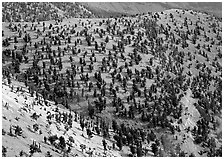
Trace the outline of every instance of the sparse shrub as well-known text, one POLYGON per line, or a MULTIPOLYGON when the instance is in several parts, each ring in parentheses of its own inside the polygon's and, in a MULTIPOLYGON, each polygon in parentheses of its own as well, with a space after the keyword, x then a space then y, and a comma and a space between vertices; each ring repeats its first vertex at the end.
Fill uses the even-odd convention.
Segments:
POLYGON ((58 138, 57 135, 52 135, 54 136, 50 136, 48 139, 52 145, 58 138))
POLYGON ((3 128, 2 130, 2 135, 5 135, 6 133, 6 132, 3 128))
POLYGON ((2 146, 2 156, 5 157, 6 157, 7 149, 6 147, 2 146))

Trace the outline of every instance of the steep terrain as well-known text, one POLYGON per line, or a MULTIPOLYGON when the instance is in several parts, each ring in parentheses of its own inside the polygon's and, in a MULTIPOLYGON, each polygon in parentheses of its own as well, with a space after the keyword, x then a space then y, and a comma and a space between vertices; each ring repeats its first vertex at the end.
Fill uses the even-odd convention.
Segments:
MULTIPOLYGON (((52 102, 49 102, 47 106, 42 99, 36 100, 37 96, 31 97, 24 85, 24 84, 13 81, 11 86, 5 85, 6 81, 2 84, 2 119, 2 128, 3 133, 2 140, 2 144, 7 150, 6 156, 30 156, 30 147, 33 143, 34 140, 40 148, 41 152, 37 152, 32 155, 36 157, 41 157, 48 156, 48 151, 54 157, 58 156, 59 157, 66 156, 66 153, 62 153, 61 154, 62 150, 51 145, 49 141, 44 142, 44 136, 50 136, 57 135, 59 138, 62 134, 65 138, 67 145, 71 147, 71 152, 67 155, 72 156, 77 156, 81 157, 90 156, 106 156, 110 157, 115 156, 121 156, 117 151, 111 149, 104 153, 102 142, 103 138, 94 134, 92 138, 89 138, 85 131, 82 131, 78 120, 77 122, 73 121, 72 124, 72 129, 66 130, 64 123, 59 123, 52 119, 46 117, 50 115, 55 115, 59 112, 69 114, 69 110, 55 106, 52 102), (16 135, 16 126, 19 126, 22 130, 21 135, 16 135), (82 151, 80 145, 84 144, 87 147, 82 151), (70 142, 68 137, 72 137, 74 141, 70 142), (33 114, 37 114, 37 119, 33 118, 36 116, 33 114), (37 124, 37 130, 33 126, 37 124), (17 88, 22 89, 22 90, 17 91, 17 88), (58 111, 54 110, 58 109, 58 111)), ((112 147, 112 142, 106 139, 108 146, 112 147)), ((71 112, 71 116, 75 117, 75 113, 71 112)), ((79 115, 77 118, 79 119, 79 115)))
MULTIPOLYGON (((3 65, 2 108, 2 129, 3 133, 2 144, 5 156, 77 156, 205 156, 220 156, 222 138, 221 133, 222 108, 221 104, 222 84, 222 30, 221 21, 215 17, 205 13, 190 10, 172 9, 138 16, 114 18, 68 18, 75 16, 72 11, 74 8, 67 8, 66 5, 54 4, 62 16, 66 13, 67 18, 57 21, 49 20, 47 16, 45 22, 23 22, 3 23, 3 65), (55 134, 59 138, 50 143, 55 134), (108 145, 103 145, 103 138, 108 145), (85 145, 85 150, 80 149, 85 145)), ((137 5, 125 5, 127 11, 140 10, 137 5)), ((124 6, 111 3, 117 11, 121 10, 124 6)), ((87 9, 80 6, 89 15, 93 13, 87 9)), ((106 9, 108 4, 103 5, 107 12, 111 12, 110 7, 106 9)))

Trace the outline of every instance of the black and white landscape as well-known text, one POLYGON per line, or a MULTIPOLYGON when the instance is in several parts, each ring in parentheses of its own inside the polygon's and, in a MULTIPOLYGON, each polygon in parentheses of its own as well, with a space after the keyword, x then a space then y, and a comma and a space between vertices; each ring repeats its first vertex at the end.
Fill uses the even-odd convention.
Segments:
POLYGON ((222 151, 222 3, 187 2, 183 3, 163 2, 142 3, 90 2, 2 2, 2 156, 7 157, 127 157, 137 156, 142 157, 175 157, 222 157, 222 151))

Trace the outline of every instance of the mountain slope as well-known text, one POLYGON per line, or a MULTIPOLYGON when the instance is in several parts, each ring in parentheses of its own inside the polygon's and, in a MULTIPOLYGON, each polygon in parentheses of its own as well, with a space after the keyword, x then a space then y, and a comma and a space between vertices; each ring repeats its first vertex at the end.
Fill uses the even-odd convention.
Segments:
MULTIPOLYGON (((23 84, 13 81, 14 89, 13 91, 8 85, 3 84, 2 91, 2 106, 3 104, 2 113, 2 128, 5 133, 2 137, 2 145, 7 148, 6 156, 19 156, 21 152, 24 156, 30 155, 30 145, 32 145, 33 141, 36 141, 37 145, 41 144, 40 145, 41 152, 36 152, 31 156, 36 156, 42 157, 47 156, 47 151, 49 151, 51 155, 60 157, 64 156, 61 150, 52 145, 49 141, 44 142, 44 136, 48 137, 49 136, 56 135, 59 137, 64 136, 67 143, 66 146, 67 148, 70 144, 71 150, 68 156, 77 156, 82 157, 89 156, 89 154, 92 150, 92 156, 120 156, 118 152, 111 149, 105 152, 104 153, 102 142, 103 138, 94 134, 92 138, 90 138, 86 135, 86 131, 82 131, 79 122, 73 121, 73 125, 72 129, 66 130, 64 126, 65 124, 56 122, 54 119, 48 120, 47 117, 49 114, 53 115, 59 114, 54 111, 58 108, 58 112, 69 113, 69 110, 62 108, 56 106, 49 101, 49 105, 46 105, 40 101, 35 100, 36 96, 32 97, 30 95, 27 91, 23 84), (14 131, 17 125, 22 129, 22 135, 15 135, 14 131), (31 117, 35 112, 37 115, 42 114, 36 120, 31 117), (73 136, 74 142, 69 144, 69 137, 73 136), (82 151, 80 147, 81 144, 86 145, 86 149, 82 151), (38 126, 38 130, 33 129, 35 124, 39 125, 38 126), (21 91, 16 91, 18 87, 24 89, 21 91), (12 130, 12 133, 10 133, 10 126, 12 130)), ((112 142, 106 139, 108 146, 112 147, 112 142)), ((72 112, 71 112, 73 117, 76 115, 72 112)))
MULTIPOLYGON (((162 12, 133 17, 109 18, 94 19, 80 18, 64 19, 60 23, 55 21, 15 23, 3 23, 4 37, 3 53, 5 58, 3 60, 3 73, 4 79, 21 79, 28 84, 26 88, 22 85, 23 89, 30 88, 30 92, 37 91, 48 101, 44 103, 42 98, 38 99, 39 104, 34 104, 34 108, 29 106, 35 99, 28 93, 23 93, 15 88, 10 92, 11 88, 4 84, 3 89, 3 129, 7 132, 3 137, 4 146, 8 148, 6 155, 11 156, 18 155, 22 146, 27 155, 33 138, 44 147, 43 153, 34 153, 33 155, 45 156, 48 150, 54 156, 62 156, 61 150, 57 148, 59 139, 54 144, 43 143, 43 137, 55 135, 64 136, 66 141, 70 135, 75 139, 70 156, 77 154, 81 156, 89 156, 81 151, 80 146, 83 141, 88 148, 96 147, 95 156, 118 156, 137 155, 130 151, 130 143, 138 148, 138 156, 152 156, 153 152, 155 156, 165 156, 183 155, 190 156, 192 152, 196 156, 218 156, 222 139, 220 135, 221 130, 216 121, 221 121, 221 89, 222 63, 221 52, 222 34, 221 21, 209 15, 200 12, 188 11, 177 9, 172 9, 162 12), (83 138, 79 120, 72 122, 72 128, 66 131, 67 119, 63 112, 70 113, 66 108, 82 113, 91 129, 95 127, 89 120, 90 112, 93 112, 94 121, 101 131, 93 130, 94 136, 89 140, 85 128, 83 138), (13 136, 9 129, 10 124, 21 127, 23 131, 22 136, 13 136), (102 134, 108 138, 107 142, 110 149, 104 154, 102 142, 102 134), (64 121, 62 125, 57 116, 61 113, 55 112, 56 102, 60 109, 64 121), (44 135, 38 135, 39 131, 31 131, 36 122, 44 135), (41 115, 37 121, 29 117, 35 112, 41 115), (112 131, 111 127, 114 120, 118 123, 116 129, 112 131), (24 37, 29 36, 33 43, 26 43, 24 37), (210 149, 208 145, 214 145, 214 140, 217 145, 215 149, 210 149), (120 146, 111 149, 113 142, 120 146), (54 116, 48 121, 49 115, 48 111, 54 116), (12 142, 21 142, 17 145, 12 146, 12 142), (124 143, 122 151, 117 149, 124 143), (156 147, 161 153, 156 153, 156 147), (117 138, 117 143, 112 139, 117 138), (175 149, 181 149, 182 153, 175 149), (10 106, 5 105, 6 101, 10 106), (94 134, 99 132, 99 136, 94 134), (202 142, 202 137, 206 137, 202 142), (157 146, 152 149, 152 145, 157 146)), ((20 84, 13 81, 12 85, 16 87, 20 84)))
POLYGON ((214 3, 208 2, 180 2, 182 3, 174 2, 83 2, 82 5, 86 6, 91 10, 99 12, 103 12, 112 13, 114 12, 126 14, 138 14, 150 12, 158 12, 163 11, 169 9, 190 9, 198 11, 204 11, 215 15, 219 17, 223 16, 222 15, 222 6, 220 2, 212 2, 214 3))

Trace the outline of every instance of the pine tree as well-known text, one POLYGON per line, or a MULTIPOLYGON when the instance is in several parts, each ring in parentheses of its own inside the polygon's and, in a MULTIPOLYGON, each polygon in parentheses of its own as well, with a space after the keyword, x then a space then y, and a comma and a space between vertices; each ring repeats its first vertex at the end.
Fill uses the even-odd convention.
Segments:
POLYGON ((151 146, 152 151, 154 154, 154 156, 157 156, 158 150, 158 148, 156 144, 154 142, 151 146))
POLYGON ((59 144, 62 149, 64 149, 66 147, 65 138, 62 136, 60 136, 59 139, 59 144))

